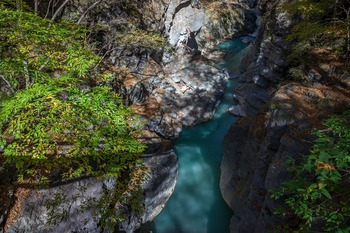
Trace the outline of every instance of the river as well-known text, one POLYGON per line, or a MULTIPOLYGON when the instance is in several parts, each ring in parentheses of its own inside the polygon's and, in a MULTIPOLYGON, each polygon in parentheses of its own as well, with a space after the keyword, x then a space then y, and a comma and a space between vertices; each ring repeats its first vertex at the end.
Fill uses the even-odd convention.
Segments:
MULTIPOLYGON (((216 111, 214 116, 211 120, 183 130, 175 145, 175 151, 178 156, 179 168, 179 173, 177 183, 174 192, 163 210, 153 221, 152 228, 152 233, 228 233, 232 212, 223 200, 219 189, 220 165, 223 154, 223 150, 222 146, 224 137, 231 125, 238 118, 227 112, 227 109, 235 103, 231 94, 238 80, 228 80, 225 94, 216 111)), ((242 43, 241 39, 237 38, 217 45, 226 52, 224 60, 217 65, 221 68, 227 68, 229 72, 238 73, 238 67, 241 60, 248 50, 247 44, 242 43)))

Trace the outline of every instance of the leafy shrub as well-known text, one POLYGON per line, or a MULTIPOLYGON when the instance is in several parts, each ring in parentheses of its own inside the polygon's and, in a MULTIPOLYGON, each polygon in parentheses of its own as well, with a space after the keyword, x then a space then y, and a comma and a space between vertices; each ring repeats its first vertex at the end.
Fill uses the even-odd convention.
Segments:
POLYGON ((0 122, 2 155, 6 163, 15 165, 21 177, 32 177, 42 181, 47 178, 53 172, 58 172, 65 178, 78 177, 82 175, 90 175, 99 176, 104 174, 117 176, 123 171, 130 168, 134 164, 144 147, 134 139, 133 134, 134 130, 129 125, 135 121, 131 115, 130 110, 121 104, 121 99, 106 87, 93 87, 90 92, 85 93, 75 87, 56 87, 51 85, 35 84, 30 88, 16 93, 15 97, 3 102, 0 114, 0 122))
POLYGON ((291 78, 298 80, 305 81, 305 73, 313 67, 317 67, 319 62, 325 63, 327 60, 337 66, 340 64, 345 67, 349 67, 350 41, 350 2, 347 0, 299 0, 297 1, 290 1, 280 8, 298 17, 294 18, 299 19, 294 26, 291 33, 285 38, 292 43, 292 50, 288 57, 290 70, 289 71, 291 78), (339 64, 334 63, 335 59, 339 60, 339 64))
POLYGON ((283 197, 288 208, 278 210, 278 214, 292 213, 302 220, 301 230, 308 231, 316 219, 324 222, 324 230, 328 232, 349 232, 350 210, 350 194, 349 190, 350 186, 349 178, 350 172, 350 110, 341 115, 332 116, 324 122, 325 129, 315 130, 314 134, 318 137, 314 142, 310 155, 302 160, 299 164, 292 163, 290 168, 292 179, 284 183, 280 189, 273 191, 272 197, 277 199, 283 197))
POLYGON ((0 4, 0 70, 0 74, 7 82, 8 88, 15 90, 23 89, 35 83, 39 82, 43 83, 50 79, 54 71, 67 73, 73 76, 82 78, 87 75, 91 67, 99 58, 94 53, 91 46, 85 42, 85 38, 86 30, 82 27, 72 23, 66 22, 62 22, 56 23, 50 20, 42 18, 31 13, 8 8, 0 4))
POLYGON ((56 22, 36 16, 33 13, 7 7, 0 2, 0 64, 0 75, 12 91, 12 95, 0 103, 0 115, 1 149, 0 154, 4 159, 5 163, 15 165, 21 178, 26 178, 30 177, 39 182, 49 179, 52 173, 64 178, 90 175, 99 176, 103 174, 111 174, 118 176, 121 172, 134 164, 144 147, 134 138, 135 130, 129 125, 136 125, 136 121, 130 109, 124 107, 120 98, 107 87, 99 86, 92 87, 90 91, 81 91, 78 87, 83 83, 96 83, 96 78, 100 78, 101 74, 91 75, 91 69, 100 58, 93 53, 92 46, 86 43, 86 31, 83 27, 67 22, 56 22))

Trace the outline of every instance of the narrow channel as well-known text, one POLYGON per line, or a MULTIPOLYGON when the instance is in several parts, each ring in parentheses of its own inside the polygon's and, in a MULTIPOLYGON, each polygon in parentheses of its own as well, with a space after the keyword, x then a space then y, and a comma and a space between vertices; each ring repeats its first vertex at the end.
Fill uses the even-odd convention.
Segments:
MULTIPOLYGON (((174 192, 161 213, 153 220, 152 233, 228 233, 232 212, 222 198, 219 188, 220 166, 223 152, 222 145, 224 137, 231 125, 237 118, 226 111, 229 107, 235 104, 232 95, 237 80, 228 80, 228 82, 225 94, 216 111, 214 116, 211 120, 183 130, 175 145, 175 151, 178 156, 179 168, 179 173, 177 183, 174 192)), ((219 48, 224 50, 226 54, 224 60, 218 64, 219 68, 227 68, 229 72, 238 73, 238 67, 243 57, 248 49, 248 45, 243 43, 241 38, 237 38, 218 45, 219 48)))

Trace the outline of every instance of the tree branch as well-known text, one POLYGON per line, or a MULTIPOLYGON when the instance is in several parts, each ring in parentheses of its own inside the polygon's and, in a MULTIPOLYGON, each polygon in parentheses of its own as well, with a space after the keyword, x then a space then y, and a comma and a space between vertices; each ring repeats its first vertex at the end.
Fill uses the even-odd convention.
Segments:
POLYGON ((6 84, 9 88, 11 93, 14 94, 15 92, 15 91, 9 82, 5 77, 4 75, 0 75, 0 77, 6 84))
POLYGON ((52 1, 53 0, 50 0, 48 4, 46 13, 44 18, 47 18, 49 14, 52 1))
POLYGON ((40 71, 45 68, 45 67, 48 63, 51 57, 49 56, 48 56, 43 64, 42 64, 38 70, 40 71))
POLYGON ((24 74, 26 86, 27 88, 30 84, 30 77, 28 67, 28 61, 24 60, 23 62, 24 66, 23 65, 24 73, 24 74))
POLYGON ((65 0, 55 12, 51 19, 51 20, 55 20, 56 19, 58 15, 64 7, 70 0, 65 0))
POLYGON ((81 16, 77 22, 77 24, 80 24, 82 20, 83 20, 87 13, 89 11, 102 2, 104 0, 100 0, 96 2, 89 7, 88 8, 81 16))

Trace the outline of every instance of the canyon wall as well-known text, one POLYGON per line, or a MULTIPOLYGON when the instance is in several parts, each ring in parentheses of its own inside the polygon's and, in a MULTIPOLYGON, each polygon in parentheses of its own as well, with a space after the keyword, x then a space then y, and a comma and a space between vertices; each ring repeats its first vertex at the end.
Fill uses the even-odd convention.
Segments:
POLYGON ((349 74, 326 61, 319 63, 315 69, 306 70, 307 79, 300 81, 290 79, 287 74, 288 64, 287 56, 290 52, 290 46, 284 37, 289 34, 292 26, 298 19, 285 12, 281 7, 286 1, 281 0, 277 1, 259 1, 259 12, 264 16, 256 42, 255 47, 242 63, 240 81, 234 95, 238 101, 238 105, 231 108, 231 112, 243 118, 234 123, 224 139, 224 155, 221 167, 221 175, 220 188, 224 198, 234 212, 230 228, 232 233, 243 232, 249 233, 253 232, 260 233, 275 229, 278 224, 288 224, 292 227, 298 224, 292 216, 280 217, 273 214, 276 207, 283 204, 270 198, 272 189, 280 187, 281 183, 289 178, 286 162, 289 159, 299 159, 307 154, 315 138, 311 133, 313 128, 322 123, 322 119, 343 109, 349 108, 349 74))

